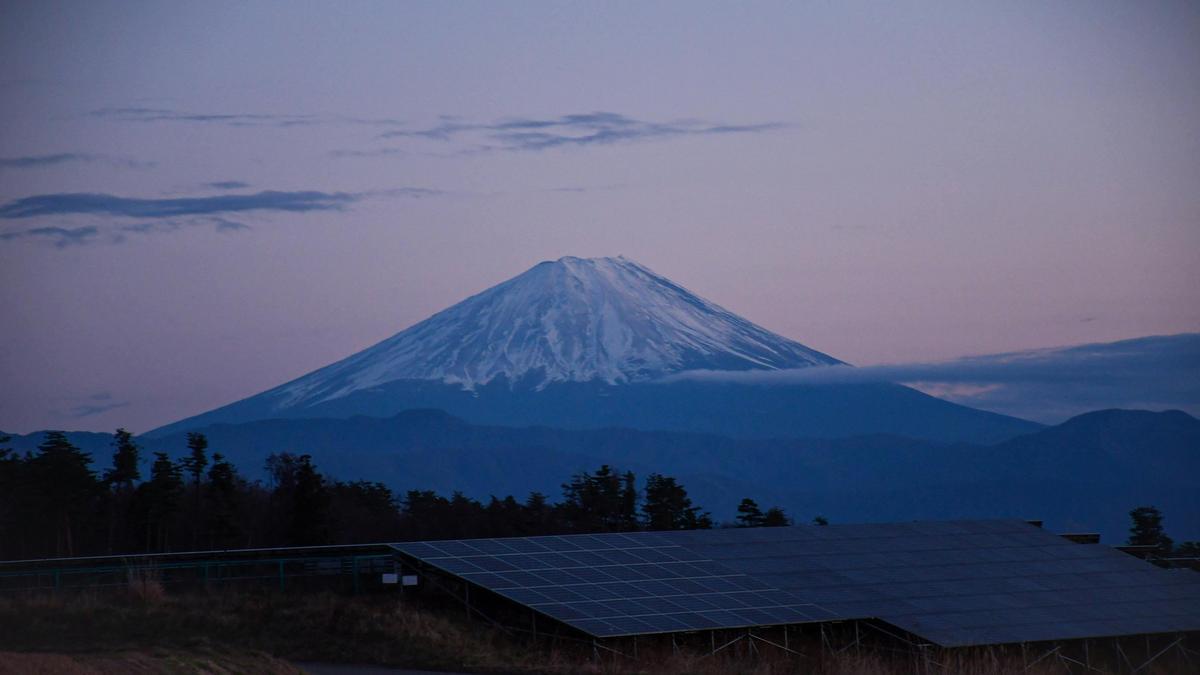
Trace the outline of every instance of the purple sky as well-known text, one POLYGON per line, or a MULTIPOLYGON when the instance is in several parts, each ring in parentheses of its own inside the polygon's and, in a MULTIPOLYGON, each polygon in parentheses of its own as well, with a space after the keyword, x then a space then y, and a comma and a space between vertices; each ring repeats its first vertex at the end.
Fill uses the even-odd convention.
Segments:
POLYGON ((0 13, 0 304, 5 328, 0 349, 0 430, 150 428, 268 388, 361 349, 460 299, 553 257, 624 254, 762 325, 854 364, 900 363, 1200 330, 1200 6, 1196 3, 560 3, 66 3, 5 3, 0 13))

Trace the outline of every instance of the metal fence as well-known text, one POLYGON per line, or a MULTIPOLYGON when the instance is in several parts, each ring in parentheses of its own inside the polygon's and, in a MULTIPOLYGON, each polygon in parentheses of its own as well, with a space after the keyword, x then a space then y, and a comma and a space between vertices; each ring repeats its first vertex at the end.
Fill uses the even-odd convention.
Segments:
POLYGON ((268 549, 32 560, 0 563, 0 593, 45 592, 159 585, 165 588, 189 588, 237 585, 250 586, 270 586, 279 590, 300 589, 332 589, 355 593, 383 586, 383 575, 399 573, 399 563, 395 555, 376 546, 350 547, 322 547, 268 549))

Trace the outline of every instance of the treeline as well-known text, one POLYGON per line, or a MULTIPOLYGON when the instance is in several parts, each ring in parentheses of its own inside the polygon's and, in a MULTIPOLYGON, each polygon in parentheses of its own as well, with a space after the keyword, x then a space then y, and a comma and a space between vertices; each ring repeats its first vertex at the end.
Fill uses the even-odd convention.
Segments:
POLYGON ((1152 547, 1151 556, 1159 560, 1176 558, 1200 561, 1200 542, 1188 541, 1177 544, 1166 534, 1163 523, 1164 517, 1161 511, 1153 506, 1139 506, 1129 512, 1131 523, 1127 544, 1133 546, 1152 547))
MULTIPOLYGON (((36 451, 21 455, 3 447, 8 439, 0 436, 0 559, 141 553, 256 547, 321 545, 432 539, 713 528, 712 516, 691 501, 684 486, 672 477, 653 473, 640 483, 634 473, 607 466, 570 476, 557 503, 537 491, 520 501, 511 496, 481 502, 458 493, 448 496, 414 489, 400 496, 378 481, 334 481, 321 474, 309 455, 272 454, 266 462, 267 481, 249 481, 220 452, 211 452, 205 435, 189 433, 186 453, 176 460, 159 451, 146 458, 130 433, 120 428, 114 435, 111 468, 99 474, 92 467, 92 456, 73 445, 62 432, 48 432, 36 451)), ((735 525, 745 527, 789 525, 791 519, 779 508, 762 509, 749 497, 739 505, 735 525)))

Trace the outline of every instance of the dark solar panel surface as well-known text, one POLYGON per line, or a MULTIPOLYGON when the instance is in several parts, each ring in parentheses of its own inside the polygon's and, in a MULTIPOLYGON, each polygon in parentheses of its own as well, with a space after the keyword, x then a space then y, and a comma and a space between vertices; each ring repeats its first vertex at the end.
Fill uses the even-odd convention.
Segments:
POLYGON ((396 549, 595 636, 602 637, 836 620, 832 613, 678 545, 659 532, 444 541, 394 544, 396 549))
POLYGON ((1077 544, 1021 521, 962 521, 776 528, 671 534, 673 540, 696 552, 823 607, 843 617, 875 617, 945 647, 1200 630, 1200 575, 1190 570, 1164 570, 1104 545, 1077 544))
POLYGON ((943 646, 957 646, 1200 630, 1200 573, 1163 570, 1103 545, 1077 544, 1020 521, 959 521, 616 534, 402 543, 394 548, 598 637, 875 617, 943 646))

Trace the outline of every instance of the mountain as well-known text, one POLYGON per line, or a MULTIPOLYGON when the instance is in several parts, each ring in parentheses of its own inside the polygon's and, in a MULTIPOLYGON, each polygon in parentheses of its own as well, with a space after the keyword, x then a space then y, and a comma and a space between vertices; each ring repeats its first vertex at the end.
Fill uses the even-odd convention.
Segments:
POLYGON ((551 383, 600 381, 609 384, 646 381, 684 370, 780 369, 839 364, 837 360, 755 325, 623 257, 588 259, 569 257, 542 263, 518 276, 467 299, 366 350, 268 392, 284 408, 306 407, 399 380, 436 380, 473 389, 499 378, 541 389, 551 383))
MULTIPOLYGON (((480 499, 511 494, 521 498, 535 490, 555 497, 567 476, 610 462, 644 477, 655 471, 679 477, 693 498, 720 519, 731 519, 739 499, 750 496, 764 506, 781 505, 803 522, 819 513, 839 522, 1008 517, 1044 519, 1053 530, 1100 531, 1107 542, 1124 542, 1130 508, 1153 504, 1165 512, 1167 531, 1178 540, 1200 539, 1200 420, 1181 412, 1101 411, 1076 417, 1062 424, 995 444, 938 443, 885 435, 832 439, 754 440, 707 434, 620 429, 574 430, 473 425, 439 410, 410 410, 388 418, 278 419, 203 427, 213 451, 226 455, 250 478, 264 478, 263 466, 268 454, 285 451, 311 454, 324 474, 343 480, 367 479, 383 482, 396 490, 433 489, 445 494, 458 490, 480 499)), ((92 452, 99 467, 109 464, 111 436, 78 432, 70 440, 92 452)), ((187 438, 179 433, 155 438, 138 438, 146 456, 156 450, 183 457, 187 438)), ((42 435, 15 436, 8 445, 20 451, 34 449, 42 435)))
POLYGON ((956 405, 895 384, 764 385, 664 380, 668 376, 692 370, 734 371, 791 369, 843 365, 841 361, 760 327, 626 258, 566 258, 540 264, 520 275, 465 300, 357 354, 262 393, 150 432, 156 436, 221 422, 240 422, 276 418, 347 417, 358 414, 386 416, 411 408, 440 408, 474 423, 589 428, 610 426, 718 433, 742 437, 833 437, 867 433, 893 433, 940 440, 994 441, 1035 430, 1039 424, 956 405))

